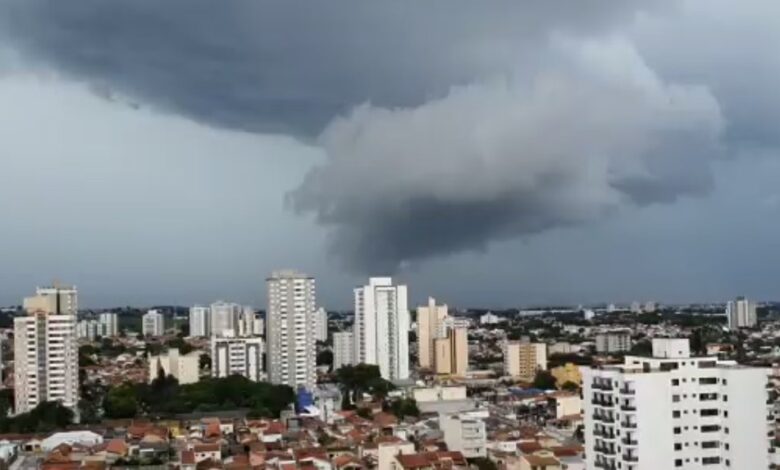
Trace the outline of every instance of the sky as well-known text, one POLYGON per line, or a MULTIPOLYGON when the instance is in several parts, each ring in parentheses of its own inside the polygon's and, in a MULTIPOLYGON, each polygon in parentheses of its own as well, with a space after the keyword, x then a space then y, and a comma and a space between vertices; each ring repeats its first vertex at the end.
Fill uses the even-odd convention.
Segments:
POLYGON ((391 275, 408 285, 414 304, 430 295, 455 307, 508 307, 654 300, 669 303, 722 301, 741 294, 760 300, 779 299, 780 230, 780 95, 774 90, 780 79, 780 4, 773 0, 546 1, 494 0, 305 1, 187 0, 0 0, 0 305, 17 304, 37 286, 57 280, 78 285, 83 307, 209 303, 221 298, 264 307, 266 277, 275 269, 294 268, 317 277, 319 304, 332 309, 351 308, 352 288, 373 275, 391 275))

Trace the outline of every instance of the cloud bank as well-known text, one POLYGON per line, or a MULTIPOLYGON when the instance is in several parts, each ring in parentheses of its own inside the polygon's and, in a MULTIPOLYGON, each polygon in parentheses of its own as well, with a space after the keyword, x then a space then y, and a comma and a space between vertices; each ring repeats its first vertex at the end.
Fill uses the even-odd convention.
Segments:
POLYGON ((701 194, 711 188, 710 160, 721 154, 719 141, 724 122, 717 102, 705 87, 665 83, 651 71, 629 45, 620 41, 575 43, 559 40, 546 65, 529 79, 495 80, 452 89, 447 96, 411 108, 384 108, 365 104, 328 126, 319 140, 330 159, 310 172, 301 186, 290 195, 291 205, 300 212, 314 212, 319 223, 333 228, 333 250, 358 270, 394 270, 406 263, 466 250, 481 250, 491 241, 537 233, 558 227, 598 220, 628 204, 641 205, 674 202, 679 196, 701 194))

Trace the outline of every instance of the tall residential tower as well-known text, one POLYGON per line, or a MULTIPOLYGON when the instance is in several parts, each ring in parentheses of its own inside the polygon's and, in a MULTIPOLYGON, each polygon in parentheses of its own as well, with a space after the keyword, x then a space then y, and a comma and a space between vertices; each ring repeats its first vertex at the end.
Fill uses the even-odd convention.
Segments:
POLYGON ((267 367, 270 382, 277 384, 285 384, 295 388, 302 386, 309 390, 313 390, 316 380, 316 357, 315 320, 314 315, 316 307, 315 281, 313 277, 295 271, 287 270, 275 272, 267 279, 268 299, 268 307, 266 315, 267 367))
POLYGON ((355 321, 353 330, 355 350, 354 362, 378 365, 382 377, 388 380, 408 379, 409 375, 409 359, 408 334, 410 322, 407 301, 407 287, 403 285, 393 285, 392 279, 388 277, 370 278, 368 285, 354 289, 355 303, 355 321))

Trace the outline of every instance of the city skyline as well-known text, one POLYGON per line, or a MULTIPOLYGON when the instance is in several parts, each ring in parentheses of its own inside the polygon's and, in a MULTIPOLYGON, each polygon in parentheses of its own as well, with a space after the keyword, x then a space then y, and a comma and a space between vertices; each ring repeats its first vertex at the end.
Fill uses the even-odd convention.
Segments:
POLYGON ((321 279, 320 300, 336 309, 350 305, 348 290, 367 276, 392 276, 411 286, 415 304, 432 295, 454 305, 515 306, 657 299, 662 302, 725 301, 741 294, 756 299, 776 299, 779 219, 777 101, 772 85, 780 72, 765 44, 776 35, 777 4, 759 0, 744 9, 724 1, 670 1, 666 7, 631 1, 585 8, 521 2, 483 9, 467 1, 384 2, 359 9, 342 0, 315 6, 299 0, 248 5, 241 2, 181 2, 8 0, 0 5, 0 173, 0 261, 0 305, 16 304, 31 286, 56 275, 85 289, 84 307, 169 303, 185 305, 222 298, 262 306, 262 278, 277 268, 294 267, 321 279), (349 28, 333 28, 330 21, 305 23, 309 17, 344 19, 349 28), (716 53, 730 48, 755 52, 741 56, 716 53), (731 19, 727 35, 716 18, 731 19), (308 25, 300 30, 286 25, 296 19, 308 25), (685 32, 682 38, 671 38, 667 30, 685 32), (165 48, 142 48, 149 40, 165 48), (139 18, 165 19, 148 25, 139 18))

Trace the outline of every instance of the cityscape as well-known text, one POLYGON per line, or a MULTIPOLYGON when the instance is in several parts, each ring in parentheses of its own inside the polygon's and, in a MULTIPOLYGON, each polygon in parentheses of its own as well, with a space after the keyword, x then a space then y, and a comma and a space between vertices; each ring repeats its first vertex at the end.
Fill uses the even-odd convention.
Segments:
POLYGON ((409 287, 390 277, 373 277, 353 290, 354 310, 330 312, 317 301, 316 279, 296 270, 278 270, 266 279, 268 305, 261 309, 221 300, 205 305, 95 310, 79 308, 79 288, 59 283, 37 289, 18 306, 4 308, 1 313, 11 327, 2 329, 4 419, 0 417, 0 455, 12 467, 58 468, 127 467, 217 468, 418 469, 462 468, 523 470, 679 468, 772 468, 778 464, 776 432, 780 410, 780 306, 739 297, 722 305, 664 305, 657 302, 507 310, 457 309, 431 297, 424 305, 409 306, 409 287))
POLYGON ((780 92, 780 0, 0 0, 0 470, 780 470, 780 92))

